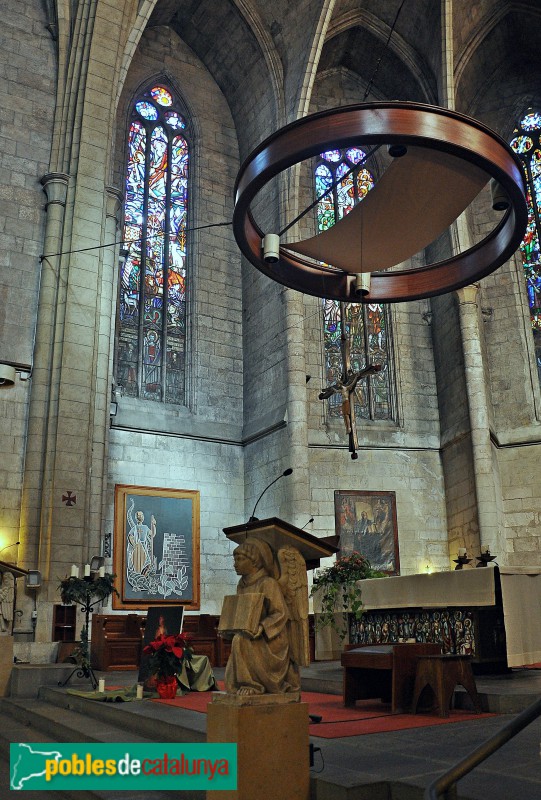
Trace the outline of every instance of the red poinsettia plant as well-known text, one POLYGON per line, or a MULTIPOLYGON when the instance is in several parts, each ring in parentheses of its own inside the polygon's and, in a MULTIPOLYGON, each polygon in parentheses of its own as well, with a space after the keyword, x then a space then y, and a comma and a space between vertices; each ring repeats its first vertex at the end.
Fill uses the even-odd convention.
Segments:
POLYGON ((176 675, 181 671, 184 661, 191 661, 193 650, 189 644, 188 639, 185 635, 176 634, 178 635, 160 635, 143 649, 143 654, 149 657, 147 668, 149 675, 154 675, 159 679, 170 677, 176 675))

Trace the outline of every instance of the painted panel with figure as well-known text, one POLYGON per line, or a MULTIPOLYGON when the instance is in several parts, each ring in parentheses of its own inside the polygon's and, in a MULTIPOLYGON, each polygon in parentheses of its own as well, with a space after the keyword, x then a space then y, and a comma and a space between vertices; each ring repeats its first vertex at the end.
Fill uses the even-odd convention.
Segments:
POLYGON ((113 608, 145 608, 150 604, 175 603, 190 609, 199 609, 199 492, 193 491, 117 485, 115 489, 115 531, 114 568, 120 597, 113 599, 113 608))
POLYGON ((339 556, 346 556, 355 551, 367 557, 373 568, 396 576, 400 573, 395 492, 346 491, 336 490, 335 495, 335 518, 336 532, 340 537, 339 545, 340 549, 339 556))

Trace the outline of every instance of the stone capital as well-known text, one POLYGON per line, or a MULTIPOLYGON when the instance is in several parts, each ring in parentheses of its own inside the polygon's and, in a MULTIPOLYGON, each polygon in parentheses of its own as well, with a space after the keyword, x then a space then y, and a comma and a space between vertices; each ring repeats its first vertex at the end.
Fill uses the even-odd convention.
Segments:
POLYGON ((116 226, 119 227, 120 223, 120 213, 122 208, 123 196, 122 190, 111 186, 105 187, 106 197, 106 216, 114 218, 116 226))
POLYGON ((477 304, 478 299, 479 285, 478 283, 474 283, 461 288, 462 289, 455 290, 460 304, 477 304))
POLYGON ((64 173, 47 173, 40 180, 47 198, 46 210, 50 204, 65 205, 66 198, 69 179, 69 175, 64 173))

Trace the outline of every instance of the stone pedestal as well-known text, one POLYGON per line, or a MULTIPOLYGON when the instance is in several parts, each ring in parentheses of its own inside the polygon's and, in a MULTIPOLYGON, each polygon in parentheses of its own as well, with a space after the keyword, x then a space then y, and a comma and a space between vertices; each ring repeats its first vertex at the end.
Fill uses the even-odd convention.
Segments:
POLYGON ((14 656, 13 651, 13 636, 0 636, 0 697, 7 696, 9 692, 10 678, 13 667, 13 660, 14 656))
POLYGON ((299 702, 299 694, 240 696, 217 693, 208 707, 207 728, 207 739, 208 743, 227 742, 237 742, 238 766, 238 787, 236 791, 208 791, 206 800, 309 800, 310 779, 309 770, 309 730, 308 704, 299 702))

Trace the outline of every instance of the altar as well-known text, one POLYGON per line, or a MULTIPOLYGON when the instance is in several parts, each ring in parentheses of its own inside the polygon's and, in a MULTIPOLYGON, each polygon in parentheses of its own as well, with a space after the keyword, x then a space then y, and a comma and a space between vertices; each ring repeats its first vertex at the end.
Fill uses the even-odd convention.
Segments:
MULTIPOLYGON (((432 642, 442 644, 443 652, 471 656, 474 672, 499 672, 515 667, 541 662, 541 568, 486 566, 488 567, 364 580, 360 581, 364 611, 360 620, 349 617, 349 639, 351 644, 382 644, 403 641, 432 642)), ((316 636, 316 659, 337 658, 336 641, 330 643, 328 630, 324 629, 316 636)))

